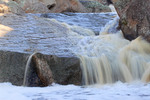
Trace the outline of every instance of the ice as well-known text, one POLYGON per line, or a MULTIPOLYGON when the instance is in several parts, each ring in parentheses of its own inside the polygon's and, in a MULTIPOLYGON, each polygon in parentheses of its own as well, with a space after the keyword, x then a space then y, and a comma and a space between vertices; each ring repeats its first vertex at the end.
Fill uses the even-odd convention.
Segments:
POLYGON ((114 84, 109 84, 102 86, 92 86, 88 87, 71 85, 63 85, 53 84, 52 86, 44 87, 31 87, 15 86, 10 83, 0 83, 0 100, 150 100, 150 84, 145 84, 140 82, 132 83, 124 83, 118 82, 114 84))

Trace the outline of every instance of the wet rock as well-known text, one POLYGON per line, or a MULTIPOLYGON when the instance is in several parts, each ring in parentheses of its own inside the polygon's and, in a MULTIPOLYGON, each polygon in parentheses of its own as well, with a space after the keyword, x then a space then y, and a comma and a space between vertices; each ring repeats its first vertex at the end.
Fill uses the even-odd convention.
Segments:
MULTIPOLYGON (((61 57, 50 55, 45 55, 38 53, 33 56, 29 65, 28 73, 27 78, 27 82, 26 86, 47 86, 54 82, 61 84, 71 84, 80 85, 81 83, 81 76, 80 63, 78 58, 74 57, 61 57)), ((10 82, 15 85, 23 85, 24 76, 26 63, 28 59, 29 55, 29 54, 14 52, 4 51, 0 51, 0 82, 10 82)))
POLYGON ((82 85, 81 84, 81 72, 79 59, 75 57, 60 57, 53 55, 45 55, 38 53, 37 52, 32 58, 29 69, 27 80, 27 86, 47 86, 53 83, 53 82, 65 85, 68 84, 82 85))
MULTIPOLYGON (((24 76, 26 64, 30 55, 35 51, 39 52, 33 56, 29 64, 29 68, 27 76, 27 86, 46 86, 54 82, 61 84, 72 84, 81 85, 81 75, 80 62, 74 53, 78 49, 77 47, 78 41, 82 39, 83 35, 81 34, 89 32, 78 27, 74 27, 58 21, 52 18, 47 18, 39 17, 43 14, 26 14, 22 16, 14 14, 0 14, 0 52, 0 82, 11 82, 16 85, 22 85, 23 83, 24 76)), ((67 14, 57 14, 52 16, 55 18, 61 16, 61 20, 64 20, 68 22, 79 22, 85 19, 81 19, 83 18, 87 19, 84 21, 87 22, 90 28, 92 24, 93 29, 98 28, 99 30, 99 26, 103 26, 115 15, 103 14, 91 14, 93 15, 85 14, 79 14, 69 13, 67 14), (97 20, 101 17, 102 18, 99 22, 95 23, 95 20, 97 20), (88 20, 94 17, 94 22, 88 20), (78 20, 74 20, 75 17, 78 20), (69 16, 71 20, 69 21, 69 16)), ((84 24, 79 26, 84 27, 84 24)))
POLYGON ((150 41, 149 35, 150 33, 150 18, 149 20, 150 16, 150 12, 149 14, 150 8, 150 1, 148 0, 112 0, 114 3, 116 9, 120 17, 120 27, 122 30, 124 34, 125 38, 126 38, 130 40, 132 40, 136 38, 141 35, 142 36, 147 40, 150 41))
POLYGON ((75 57, 59 57, 51 55, 49 56, 45 56, 46 59, 48 64, 50 67, 52 71, 53 75, 53 77, 56 83, 62 84, 67 85, 65 84, 70 84, 81 85, 81 74, 80 63, 79 58, 75 57))
POLYGON ((32 62, 36 65, 35 66, 37 73, 38 76, 42 82, 44 86, 47 86, 53 83, 54 81, 51 69, 50 68, 46 61, 43 57, 43 56, 39 54, 39 58, 38 55, 37 54, 33 56, 31 64, 32 62))
POLYGON ((81 78, 80 63, 78 58, 74 55, 70 49, 73 46, 70 40, 74 40, 74 34, 72 37, 70 31, 66 26, 55 20, 54 19, 42 18, 36 16, 31 14, 28 14, 24 16, 20 16, 15 14, 7 14, 5 15, 1 14, 0 17, 0 23, 1 27, 0 30, 2 33, 0 36, 0 53, 0 82, 10 82, 13 84, 18 85, 22 85, 23 83, 24 76, 26 64, 28 59, 29 55, 33 53, 33 51, 37 51, 41 54, 37 54, 33 56, 31 62, 29 66, 29 70, 27 76, 27 86, 45 86, 49 85, 53 82, 55 82, 61 84, 74 84, 78 85, 81 84, 81 78), (70 34, 69 38, 68 34, 70 34))
POLYGON ((27 61, 27 57, 28 55, 26 54, 13 52, 5 51, 0 51, 0 82, 10 82, 16 85, 22 85, 23 83, 23 79, 24 75, 25 67, 27 61))
POLYGON ((38 56, 37 58, 37 55, 40 55, 35 53, 30 56, 26 65, 25 75, 24 77, 24 81, 23 85, 26 86, 46 86, 51 85, 54 81, 51 69, 50 70, 49 66, 43 57, 42 53, 39 58, 38 56))

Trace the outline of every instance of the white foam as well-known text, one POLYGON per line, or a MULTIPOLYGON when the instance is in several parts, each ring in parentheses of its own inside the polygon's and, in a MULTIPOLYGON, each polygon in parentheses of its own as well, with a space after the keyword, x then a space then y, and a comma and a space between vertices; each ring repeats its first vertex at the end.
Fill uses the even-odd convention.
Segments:
POLYGON ((130 84, 120 83, 122 82, 117 82, 116 84, 110 85, 105 85, 102 87, 95 88, 91 87, 87 87, 85 88, 80 86, 68 85, 65 86, 61 85, 54 84, 53 86, 41 88, 39 87, 24 87, 14 86, 9 83, 0 83, 0 100, 118 100, 149 100, 150 98, 150 84, 144 84, 139 82, 130 84))

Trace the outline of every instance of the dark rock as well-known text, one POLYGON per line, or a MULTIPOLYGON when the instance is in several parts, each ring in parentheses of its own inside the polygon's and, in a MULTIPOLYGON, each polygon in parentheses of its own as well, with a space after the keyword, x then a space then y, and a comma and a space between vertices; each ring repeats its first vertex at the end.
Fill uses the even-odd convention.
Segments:
MULTIPOLYGON (((27 86, 47 86, 54 82, 61 84, 71 84, 80 85, 81 83, 81 75, 80 62, 78 58, 74 57, 61 57, 50 55, 45 55, 38 53, 34 55, 33 56, 29 65, 29 68, 27 74, 27 86)), ((10 82, 15 85, 23 85, 24 76, 26 63, 29 56, 29 54, 14 52, 4 51, 0 51, 0 82, 10 82)))
POLYGON ((13 84, 17 85, 21 85, 23 84, 23 80, 25 68, 27 60, 28 55, 26 54, 13 52, 5 51, 0 51, 0 82, 11 82, 13 84))
POLYGON ((110 0, 107 0, 107 4, 110 5, 108 4, 112 4, 114 3, 110 0))
POLYGON ((44 59, 42 54, 33 54, 33 57, 31 54, 31 59, 29 58, 28 60, 29 64, 27 64, 27 71, 25 73, 27 74, 25 74, 26 76, 24 78, 24 84, 22 85, 27 86, 47 86, 53 83, 54 82, 52 72, 48 64, 47 65, 47 61, 44 59), (32 61, 29 61, 30 60, 32 61))
MULTIPOLYGON (((74 27, 59 22, 53 19, 38 17, 42 14, 26 14, 25 16, 21 16, 14 14, 5 14, 7 15, 0 14, 0 25, 1 23, 0 32, 0 59, 0 82, 10 82, 15 85, 22 85, 23 83, 24 75, 27 61, 30 55, 35 51, 39 52, 33 56, 29 64, 26 78, 27 82, 25 85, 30 86, 45 86, 49 85, 54 82, 61 84, 72 84, 81 85, 81 74, 80 63, 79 59, 75 56, 74 51, 76 51, 78 42, 82 39, 74 31, 78 32, 77 28, 72 28, 74 27)), ((60 14, 60 16, 54 14, 54 18, 62 16, 61 20, 62 19, 68 22, 73 22, 72 19, 77 18, 81 19, 76 21, 75 19, 76 23, 81 22, 85 19, 89 26, 93 25, 93 29, 99 29, 99 27, 103 26, 115 15, 103 14, 90 14, 92 15, 86 14, 77 14, 67 13, 65 14, 60 14), (69 21, 67 20, 68 16, 73 18, 69 21), (90 21, 90 19, 94 19, 90 21)), ((83 33, 88 32, 81 29, 83 28, 78 28, 83 33)))
POLYGON ((73 84, 80 85, 81 83, 81 75, 80 62, 78 58, 74 57, 60 57, 53 55, 43 55, 39 53, 33 56, 33 61, 36 62, 36 67, 38 75, 43 82, 44 84, 44 82, 48 83, 48 84, 52 82, 53 82, 53 78, 56 83, 67 85, 65 84, 73 84), (50 67, 45 67, 45 66, 49 66, 50 67), (49 82, 45 82, 48 81, 49 80, 49 82), (45 65, 42 65, 43 64, 45 65), (54 74, 51 74, 52 73, 54 74))
POLYGON ((54 82, 52 72, 48 64, 47 63, 46 58, 45 60, 42 54, 37 54, 32 57, 32 61, 35 65, 36 71, 38 75, 38 76, 44 85, 44 86, 48 86, 48 85, 53 83, 54 82))
POLYGON ((81 75, 80 62, 78 58, 74 57, 64 57, 50 56, 46 56, 47 62, 51 69, 53 74, 53 77, 56 83, 62 84, 67 85, 65 84, 70 84, 81 85, 81 75))
POLYGON ((47 7, 49 10, 53 9, 56 5, 57 4, 53 4, 51 5, 47 5, 47 7))
POLYGON ((116 9, 120 17, 120 21, 119 23, 121 30, 122 30, 125 37, 126 38, 130 40, 132 40, 138 37, 138 36, 142 36, 147 40, 150 42, 149 36, 150 34, 150 12, 149 14, 150 8, 150 0, 112 0, 114 3, 116 9))

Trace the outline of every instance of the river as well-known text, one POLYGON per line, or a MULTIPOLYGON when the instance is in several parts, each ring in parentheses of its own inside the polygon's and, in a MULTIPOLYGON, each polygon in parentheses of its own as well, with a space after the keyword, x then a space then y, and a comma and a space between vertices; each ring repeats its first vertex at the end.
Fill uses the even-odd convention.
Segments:
POLYGON ((133 41, 132 42, 124 39, 121 31, 117 31, 116 29, 118 21, 117 15, 114 13, 83 13, 85 14, 77 13, 65 13, 61 14, 31 14, 38 17, 49 18, 54 21, 62 24, 66 27, 72 30, 72 33, 67 34, 68 36, 73 37, 79 41, 74 41, 74 39, 70 37, 69 41, 73 45, 68 47, 71 51, 79 57, 81 61, 82 70, 83 74, 83 86, 67 85, 61 85, 53 83, 51 86, 45 87, 31 87, 15 86, 10 83, 0 83, 0 100, 60 100, 114 100, 118 99, 125 100, 150 100, 150 84, 147 83, 150 70, 149 65, 150 60, 149 51, 149 44, 145 41, 140 38, 140 37, 133 41))

